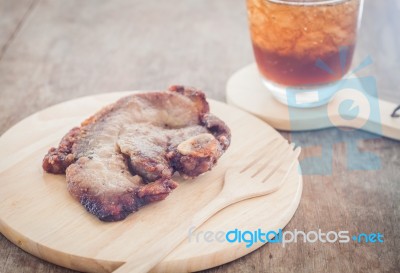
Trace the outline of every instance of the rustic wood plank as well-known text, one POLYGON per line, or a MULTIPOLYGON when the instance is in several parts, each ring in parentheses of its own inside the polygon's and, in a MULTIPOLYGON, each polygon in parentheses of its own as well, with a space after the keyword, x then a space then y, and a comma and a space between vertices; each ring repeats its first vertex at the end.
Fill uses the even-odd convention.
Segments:
POLYGON ((189 84, 205 90, 211 98, 224 99, 225 82, 229 75, 242 66, 251 61, 252 54, 247 34, 246 19, 243 15, 245 4, 238 1, 235 6, 229 1, 208 1, 203 3, 178 1, 120 1, 42 1, 26 23, 27 25, 16 38, 11 49, 7 53, 0 64, 0 82, 2 97, 0 104, 2 109, 0 126, 1 132, 24 117, 47 106, 76 97, 105 92, 138 89, 163 89, 173 83, 189 84), (35 100, 26 100, 27 97, 35 97, 35 100))
MULTIPOLYGON (((253 60, 246 22, 245 1, 236 0, 172 1, 55 1, 43 0, 36 6, 8 47, 0 63, 0 133, 4 132, 15 123, 28 115, 55 103, 76 97, 97 93, 121 90, 163 88, 171 83, 185 83, 205 89, 212 98, 223 100, 226 79, 235 71, 253 60)), ((397 272, 400 267, 398 252, 400 243, 399 178, 400 147, 398 142, 382 139, 361 142, 359 147, 376 152, 382 160, 382 169, 378 171, 356 172, 346 171, 344 164, 346 156, 345 133, 337 129, 329 129, 316 132, 300 133, 296 136, 310 142, 314 139, 335 140, 334 151, 334 175, 325 177, 319 176, 305 176, 303 198, 297 213, 288 226, 286 230, 330 230, 347 229, 354 232, 383 232, 386 239, 384 244, 291 244, 283 249, 280 245, 268 245, 240 259, 206 272, 397 272)), ((373 75, 377 78, 379 95, 384 98, 400 103, 398 72, 400 68, 400 39, 398 33, 400 26, 400 1, 396 0, 381 1, 366 1, 364 16, 355 58, 355 63, 370 54, 375 62, 359 75, 373 75)), ((71 272, 42 261, 22 251, 0 236, 0 272, 71 272)), ((11 10, 0 9, 0 23, 4 20, 4 13, 17 13, 11 18, 21 18, 26 10, 12 6, 11 10)), ((318 151, 317 147, 305 151, 304 157, 318 151)), ((8 39, 8 34, 0 37, 0 47, 8 39)), ((13 5, 32 2, 23 2, 9 1, 13 5)), ((8 28, 7 34, 15 28, 8 28)), ((16 24, 6 22, 7 26, 16 24)))
POLYGON ((15 1, 5 0, 0 0, 0 15, 1 13, 0 22, 0 61, 7 50, 23 25, 25 21, 29 16, 35 6, 37 2, 36 0, 19 0, 15 1))
POLYGON ((400 54, 398 49, 400 48, 400 38, 398 34, 400 27, 400 18, 398 15, 400 12, 400 0, 374 1, 370 1, 366 0, 364 6, 364 10, 361 27, 359 33, 358 42, 353 63, 353 66, 359 63, 368 56, 372 57, 373 64, 358 73, 361 76, 372 76, 376 77, 378 88, 378 93, 380 97, 394 102, 400 104, 399 80, 396 71, 400 71, 400 54))

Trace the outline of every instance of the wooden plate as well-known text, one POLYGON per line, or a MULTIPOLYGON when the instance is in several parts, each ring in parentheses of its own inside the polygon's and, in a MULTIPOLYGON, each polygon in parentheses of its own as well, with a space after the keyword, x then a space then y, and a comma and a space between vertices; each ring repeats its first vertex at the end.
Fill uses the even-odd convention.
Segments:
MULTIPOLYGON (((123 221, 112 223, 104 223, 85 211, 83 207, 68 194, 64 176, 44 173, 41 167, 42 158, 50 146, 57 145, 60 139, 71 127, 75 126, 101 107, 133 92, 120 92, 86 97, 62 103, 39 112, 23 120, 0 137, 0 231, 10 240, 24 250, 40 258, 59 265, 76 270, 94 272, 111 272, 123 263, 127 257, 140 250, 163 239, 165 230, 172 229, 183 219, 191 215, 210 201, 222 187, 223 176, 227 168, 238 166, 262 152, 258 147, 274 138, 282 137, 275 130, 260 120, 240 110, 222 103, 210 100, 211 111, 224 120, 232 130, 232 145, 213 170, 193 180, 179 180, 180 186, 164 201, 152 204, 133 214, 123 221)), ((298 170, 294 168, 283 187, 278 191, 270 195, 241 202, 225 209, 206 222, 194 235, 207 231, 227 231, 232 229, 253 230, 260 228, 264 231, 276 230, 285 226, 294 214, 300 200, 302 189, 302 179, 298 170)), ((207 242, 200 236, 194 236, 184 242, 152 271, 157 272, 184 272, 205 269, 232 261, 260 247, 260 242, 247 249, 244 243, 207 242)))

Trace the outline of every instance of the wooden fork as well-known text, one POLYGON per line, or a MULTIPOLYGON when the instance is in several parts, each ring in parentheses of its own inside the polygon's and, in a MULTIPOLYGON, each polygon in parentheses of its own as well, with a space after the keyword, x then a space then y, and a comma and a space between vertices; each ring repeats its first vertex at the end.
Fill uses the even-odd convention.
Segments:
POLYGON ((281 137, 270 142, 262 155, 250 162, 244 167, 238 169, 230 169, 226 172, 223 189, 209 204, 204 207, 191 218, 180 224, 177 228, 165 233, 160 241, 157 245, 148 245, 135 253, 135 259, 130 259, 124 264, 115 270, 114 273, 143 273, 149 271, 160 262, 180 244, 187 236, 187 232, 189 228, 197 228, 217 212, 228 206, 246 199, 266 195, 276 191, 283 185, 288 174, 296 164, 301 148, 295 148, 294 144, 289 144, 281 137))

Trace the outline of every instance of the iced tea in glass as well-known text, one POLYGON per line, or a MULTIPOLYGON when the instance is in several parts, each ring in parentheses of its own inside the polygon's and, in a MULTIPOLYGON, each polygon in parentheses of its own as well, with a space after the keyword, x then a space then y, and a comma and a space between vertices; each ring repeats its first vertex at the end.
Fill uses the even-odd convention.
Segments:
MULTIPOLYGON (((339 80, 349 71, 356 41, 356 37, 361 15, 363 0, 247 0, 249 25, 255 58, 261 76, 264 83, 277 99, 286 104, 285 97, 288 87, 296 87, 299 93, 313 90, 317 90, 323 93, 326 86, 339 80)), ((315 96, 307 104, 307 94, 303 98, 305 107, 318 106, 329 101, 328 97, 315 101, 315 96)))

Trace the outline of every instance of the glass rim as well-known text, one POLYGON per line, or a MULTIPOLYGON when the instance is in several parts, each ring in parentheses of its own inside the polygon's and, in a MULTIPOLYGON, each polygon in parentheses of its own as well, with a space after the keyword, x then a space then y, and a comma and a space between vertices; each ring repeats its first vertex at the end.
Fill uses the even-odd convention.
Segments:
POLYGON ((338 4, 349 1, 351 0, 326 0, 304 1, 298 2, 300 1, 286 0, 266 0, 269 2, 286 5, 305 6, 312 6, 325 5, 338 4))

